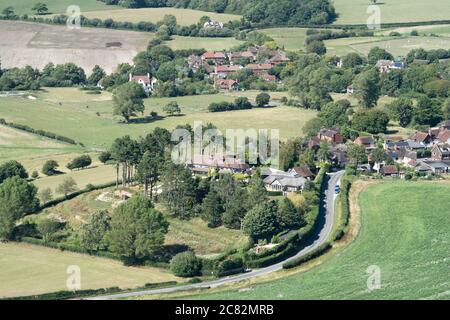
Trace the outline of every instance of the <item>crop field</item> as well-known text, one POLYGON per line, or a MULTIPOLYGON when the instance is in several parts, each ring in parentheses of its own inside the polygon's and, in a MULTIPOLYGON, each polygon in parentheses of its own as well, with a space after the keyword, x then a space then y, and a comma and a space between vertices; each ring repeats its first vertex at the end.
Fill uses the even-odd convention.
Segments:
POLYGON ((74 265, 80 267, 81 273, 81 289, 94 289, 118 286, 122 288, 130 288, 145 285, 143 284, 180 280, 166 270, 148 267, 125 267, 118 261, 52 249, 46 247, 15 243, 0 243, 0 263, 2 270, 0 274, 0 298, 7 297, 39 294, 63 290, 67 290, 66 283, 68 277, 67 268, 74 265))
POLYGON ((253 286, 247 290, 232 290, 208 295, 203 294, 194 298, 219 299, 410 299, 450 299, 450 292, 448 254, 450 250, 450 244, 448 240, 448 226, 446 222, 449 218, 448 203, 450 199, 450 183, 410 182, 400 182, 375 183, 360 194, 362 221, 360 233, 354 242, 338 254, 331 256, 316 267, 308 271, 263 284, 253 286), (367 285, 369 276, 367 269, 371 266, 380 270, 381 289, 369 290, 367 285))
MULTIPOLYGON (((378 5, 381 11, 381 23, 412 22, 440 20, 446 20, 450 19, 449 5, 448 0, 408 1, 410 0, 391 0, 389 1, 379 1, 378 5)), ((367 9, 373 2, 365 0, 334 0, 333 3, 336 11, 339 15, 335 24, 365 24, 367 20, 372 13, 367 13, 367 9)))
POLYGON ((328 40, 324 41, 327 48, 327 54, 342 56, 352 52, 360 53, 366 56, 373 47, 379 47, 387 50, 395 56, 405 56, 409 51, 420 48, 428 50, 443 48, 450 48, 450 37, 425 37, 421 36, 417 37, 382 37, 379 36, 375 37, 365 37, 347 38, 328 40))
MULTIPOLYGON (((81 11, 106 10, 112 10, 116 8, 121 8, 116 6, 109 6, 102 2, 93 0, 47 0, 43 2, 47 5, 49 10, 48 14, 63 14, 67 12, 67 8, 72 5, 76 5, 80 7, 81 11)), ((33 6, 38 2, 34 0, 22 0, 18 1, 14 0, 2 0, 0 4, 0 12, 5 8, 11 6, 14 8, 15 13, 21 15, 26 14, 31 15, 36 13, 32 10, 33 6)))
POLYGON ((230 49, 243 43, 244 42, 231 37, 227 38, 211 38, 195 37, 173 36, 173 39, 164 43, 174 50, 197 49, 205 49, 209 51, 217 51, 230 49))
MULTIPOLYGON (((235 97, 222 94, 199 96, 192 96, 173 98, 150 98, 145 100, 146 109, 144 114, 146 118, 151 111, 156 111, 161 117, 155 120, 144 118, 139 121, 127 124, 118 122, 121 119, 112 116, 112 101, 74 102, 57 101, 57 95, 51 93, 53 89, 48 89, 49 93, 36 93, 37 99, 33 100, 14 97, 8 97, 0 98, 0 117, 5 119, 9 122, 24 124, 36 129, 42 129, 66 136, 84 144, 87 148, 108 148, 116 138, 127 134, 136 138, 150 132, 156 127, 162 127, 170 130, 181 124, 187 124, 194 125, 194 121, 201 121, 205 124, 212 121, 220 130, 239 128, 245 129, 254 128, 280 129, 280 137, 284 139, 300 135, 302 126, 317 113, 315 111, 285 106, 217 113, 206 112, 208 105, 213 102, 233 101, 235 97), (178 101, 183 115, 171 117, 166 117, 161 108, 170 101, 178 101)), ((72 89, 73 96, 78 96, 79 89, 72 89)))
POLYGON ((150 33, 114 30, 94 28, 82 28, 78 30, 71 30, 63 26, 59 26, 13 21, 0 21, 0 55, 2 59, 2 67, 6 68, 17 67, 23 67, 27 65, 41 69, 50 62, 57 64, 72 62, 80 66, 89 74, 95 65, 101 66, 108 73, 114 71, 119 63, 130 63, 135 55, 146 48, 149 40, 154 36, 150 33), (106 47, 109 42, 119 42, 121 47, 106 47))
POLYGON ((113 10, 105 10, 89 12, 83 12, 82 14, 88 18, 98 18, 104 20, 109 18, 115 21, 132 22, 136 23, 142 21, 151 22, 155 23, 162 20, 165 15, 173 15, 176 17, 178 25, 189 25, 198 23, 203 16, 207 16, 214 20, 219 21, 224 23, 235 20, 240 20, 242 16, 230 14, 223 14, 212 12, 207 12, 196 10, 180 8, 151 8, 129 9, 117 9, 117 7, 109 6, 109 8, 113 8, 113 10))

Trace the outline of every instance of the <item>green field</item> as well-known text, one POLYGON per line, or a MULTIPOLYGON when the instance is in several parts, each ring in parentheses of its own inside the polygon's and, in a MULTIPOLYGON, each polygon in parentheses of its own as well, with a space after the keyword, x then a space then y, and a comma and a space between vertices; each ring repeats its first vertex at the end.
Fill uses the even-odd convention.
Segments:
POLYGON ((204 49, 210 51, 218 51, 230 49, 243 43, 244 42, 231 37, 227 38, 213 38, 195 37, 173 36, 173 40, 167 41, 165 44, 172 48, 174 50, 199 49, 204 49))
POLYGON ((161 269, 146 267, 125 267, 118 261, 85 255, 25 244, 11 243, 0 243, 0 263, 1 267, 0 278, 0 298, 5 297, 29 295, 38 294, 63 290, 67 290, 66 283, 68 277, 67 268, 74 265, 80 267, 81 273, 81 289, 104 288, 118 286, 122 288, 131 288, 151 283, 180 280, 167 271, 161 269))
MULTIPOLYGON (((399 0, 391 0, 389 1, 379 1, 378 5, 381 10, 381 23, 413 22, 422 21, 445 20, 450 19, 449 0, 435 0, 421 1, 399 0)), ((337 13, 340 14, 335 24, 365 24, 370 14, 367 13, 367 8, 373 2, 365 0, 334 0, 333 2, 337 13)))
MULTIPOLYGON (((102 2, 94 0, 49 0, 41 2, 47 4, 50 13, 59 14, 66 13, 68 7, 72 5, 80 6, 81 12, 87 11, 102 10, 112 10, 116 8, 118 9, 121 7, 115 6, 109 6, 102 2)), ((16 14, 32 14, 36 13, 31 9, 35 4, 40 2, 35 0, 22 0, 18 1, 12 0, 2 0, 0 4, 0 12, 5 8, 11 6, 14 8, 16 14)))
POLYGON ((0 163, 9 160, 14 159, 18 160, 23 159, 29 159, 30 155, 44 157, 50 154, 56 154, 78 152, 82 149, 76 146, 57 142, 54 140, 49 139, 32 134, 19 130, 14 129, 6 126, 0 125, 0 163))
POLYGON ((328 40, 324 41, 327 48, 327 54, 342 56, 352 52, 359 53, 366 56, 373 47, 379 47, 384 49, 396 56, 406 56, 408 52, 415 49, 422 48, 426 50, 440 49, 441 48, 445 49, 450 47, 450 37, 425 37, 421 36, 417 37, 383 37, 378 36, 374 37, 363 37, 347 38, 328 40))
POLYGON ((107 7, 115 10, 107 10, 88 12, 83 12, 83 15, 89 18, 98 18, 103 20, 110 18, 115 21, 132 22, 136 23, 142 21, 151 22, 155 23, 162 20, 165 15, 173 15, 176 17, 178 25, 189 25, 198 23, 201 17, 207 16, 214 20, 219 21, 224 23, 235 20, 240 20, 242 16, 230 14, 222 14, 211 12, 206 12, 197 10, 174 8, 153 8, 131 9, 114 9, 114 6, 107 7))
POLYGON ((381 299, 450 299, 450 291, 448 255, 450 249, 448 224, 449 218, 450 184, 423 182, 388 182, 371 186, 360 195, 360 204, 362 212, 362 227, 359 235, 355 241, 338 254, 334 255, 309 271, 264 284, 254 285, 248 290, 239 292, 235 290, 206 295, 197 296, 194 298, 219 299, 381 299), (369 266, 378 266, 381 271, 381 289, 370 291, 367 287, 368 275, 366 271, 369 266))
POLYGON ((303 28, 272 28, 268 29, 263 29, 259 31, 262 32, 274 39, 277 44, 282 47, 286 50, 294 51, 303 50, 305 46, 306 34, 307 29, 303 28))
MULTIPOLYGON (((83 143, 87 147, 107 148, 116 138, 127 134, 136 138, 151 132, 156 126, 172 129, 181 124, 189 124, 193 125, 195 121, 212 122, 223 130, 227 128, 256 128, 280 129, 280 137, 284 139, 300 135, 303 124, 315 115, 314 111, 282 106, 278 107, 217 113, 210 113, 206 111, 210 102, 231 101, 235 100, 233 96, 221 94, 200 96, 191 96, 172 98, 150 98, 145 100, 146 110, 144 114, 146 116, 152 111, 157 111, 162 117, 158 120, 153 120, 142 123, 119 123, 119 118, 112 116, 112 101, 85 101, 75 102, 76 98, 69 99, 65 97, 59 101, 58 95, 61 91, 49 89, 47 94, 38 93, 36 101, 16 97, 0 98, 0 118, 4 118, 8 121, 28 125, 36 129, 43 129, 69 137, 83 143), (172 100, 177 101, 181 107, 183 115, 167 118, 161 108, 172 100)), ((75 97, 80 94, 78 89, 67 89, 75 97)))

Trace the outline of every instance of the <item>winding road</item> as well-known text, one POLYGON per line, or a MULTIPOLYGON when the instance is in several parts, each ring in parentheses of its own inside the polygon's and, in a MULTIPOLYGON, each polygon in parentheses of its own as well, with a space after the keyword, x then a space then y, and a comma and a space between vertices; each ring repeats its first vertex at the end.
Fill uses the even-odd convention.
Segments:
POLYGON ((223 285, 261 276, 277 271, 281 270, 284 263, 288 261, 305 255, 324 243, 330 235, 333 227, 334 222, 335 200, 336 196, 335 191, 335 186, 339 184, 341 178, 345 171, 339 171, 339 172, 327 174, 326 188, 326 192, 322 193, 321 198, 321 211, 319 224, 318 224, 316 237, 313 237, 310 243, 295 255, 279 263, 263 268, 253 270, 249 272, 200 283, 158 289, 144 290, 133 292, 120 293, 116 294, 86 298, 88 300, 101 300, 125 298, 157 294, 170 293, 195 289, 210 288, 215 288, 223 285))

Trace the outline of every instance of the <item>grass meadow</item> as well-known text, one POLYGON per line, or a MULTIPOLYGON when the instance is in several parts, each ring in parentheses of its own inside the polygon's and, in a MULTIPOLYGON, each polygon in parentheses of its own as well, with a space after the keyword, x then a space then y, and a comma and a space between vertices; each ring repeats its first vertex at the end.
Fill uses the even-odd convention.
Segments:
MULTIPOLYGON (((121 123, 119 118, 112 115, 112 100, 100 101, 110 95, 105 92, 96 97, 99 101, 85 101, 82 94, 77 102, 80 91, 76 89, 49 89, 45 92, 36 94, 37 99, 33 100, 15 97, 0 98, 0 117, 12 122, 28 125, 36 129, 43 129, 66 136, 84 144, 88 148, 108 148, 115 139, 127 134, 135 138, 146 135, 156 127, 172 129, 181 124, 189 124, 193 125, 195 121, 210 122, 216 125, 220 129, 233 128, 254 129, 267 128, 280 129, 280 138, 285 139, 300 135, 303 124, 315 115, 314 111, 284 106, 267 108, 215 113, 208 112, 207 107, 211 102, 233 101, 235 96, 224 94, 170 98, 150 98, 145 100, 146 109, 143 116, 148 116, 151 111, 156 111, 161 117, 156 120, 141 121, 127 124, 121 123), (178 116, 167 117, 161 108, 171 101, 177 101, 181 107, 182 115, 178 116)), ((273 96, 279 96, 278 92, 273 96)))
MULTIPOLYGON (((381 23, 415 22, 422 21, 445 20, 450 19, 449 5, 448 0, 435 0, 421 1, 399 0, 392 0, 388 1, 379 1, 378 6, 381 11, 381 23)), ((333 3, 336 11, 339 15, 335 23, 338 24, 365 24, 371 13, 367 13, 367 9, 373 2, 365 0, 334 0, 333 3)))
POLYGON ((446 222, 449 218, 448 203, 450 199, 450 183, 414 182, 404 182, 398 181, 372 185, 360 194, 360 201, 362 225, 360 233, 354 242, 337 254, 331 256, 313 269, 264 284, 254 285, 247 290, 232 290, 210 294, 203 294, 194 298, 205 299, 358 299, 450 299, 450 284, 448 280, 448 253, 450 249, 448 238, 448 226, 446 222), (369 276, 366 269, 371 266, 379 266, 381 273, 381 288, 376 290, 368 290, 367 283, 369 276))
POLYGON ((113 287, 130 288, 141 286, 147 283, 153 283, 180 280, 166 270, 149 267, 125 267, 118 261, 37 246, 26 244, 9 242, 11 243, 0 243, 0 263, 2 270, 0 274, 0 298, 17 296, 32 295, 63 290, 67 290, 66 283, 68 276, 67 267, 75 265, 81 268, 81 289, 92 289, 113 287))

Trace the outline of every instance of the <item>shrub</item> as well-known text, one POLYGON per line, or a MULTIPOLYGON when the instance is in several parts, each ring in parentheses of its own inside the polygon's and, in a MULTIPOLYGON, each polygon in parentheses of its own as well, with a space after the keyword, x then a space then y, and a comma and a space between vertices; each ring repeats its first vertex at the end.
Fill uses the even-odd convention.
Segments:
POLYGON ((202 267, 202 263, 200 259, 198 259, 192 251, 187 251, 178 254, 171 259, 170 264, 170 269, 174 275, 182 277, 191 277, 200 275, 200 272, 202 267))

